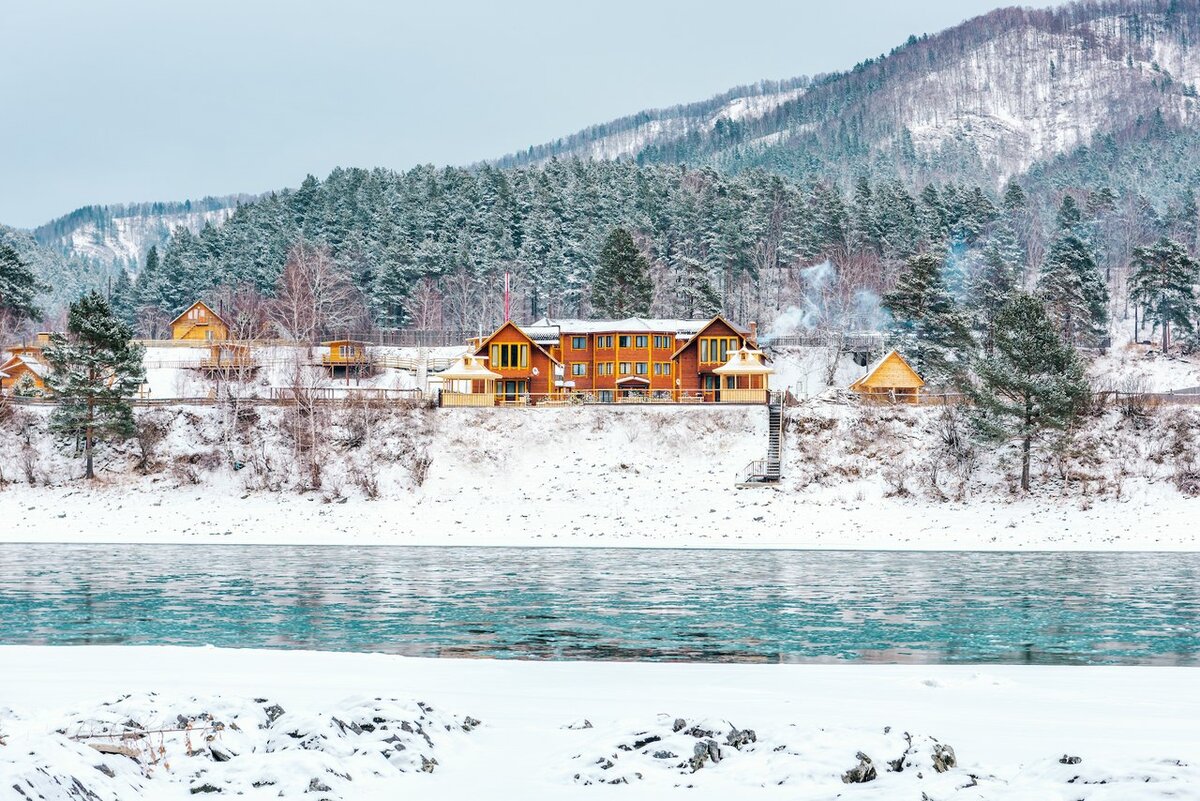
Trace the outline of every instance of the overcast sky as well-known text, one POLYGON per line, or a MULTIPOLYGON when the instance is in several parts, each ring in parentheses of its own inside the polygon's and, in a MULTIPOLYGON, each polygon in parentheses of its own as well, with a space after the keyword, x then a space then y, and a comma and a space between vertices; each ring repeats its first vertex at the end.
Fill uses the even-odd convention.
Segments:
POLYGON ((419 163, 463 164, 498 156, 634 111, 706 98, 738 84, 843 69, 903 42, 910 33, 934 32, 1002 4, 989 0, 845 0, 834 2, 755 0, 607 0, 597 3, 479 0, 431 0, 414 4, 392 0, 204 0, 4 0, 0 54, 0 222, 28 228, 87 204, 180 199, 296 186, 308 172, 323 177, 336 165, 403 169, 419 163))

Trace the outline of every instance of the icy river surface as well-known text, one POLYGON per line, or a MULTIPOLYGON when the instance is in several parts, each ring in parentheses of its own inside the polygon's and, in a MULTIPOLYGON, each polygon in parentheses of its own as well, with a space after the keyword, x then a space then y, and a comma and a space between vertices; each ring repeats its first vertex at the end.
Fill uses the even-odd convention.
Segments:
POLYGON ((373 651, 419 656, 739 662, 823 662, 1110 664, 1200 665, 1200 554, 863 552, 292 546, 0 545, 0 644, 159 644, 373 651))

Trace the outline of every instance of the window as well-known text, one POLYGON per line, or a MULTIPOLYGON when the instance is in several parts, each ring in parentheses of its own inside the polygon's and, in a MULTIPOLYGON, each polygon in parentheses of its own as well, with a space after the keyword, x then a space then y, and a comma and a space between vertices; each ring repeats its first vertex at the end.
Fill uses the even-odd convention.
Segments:
POLYGON ((610 362, 605 362, 597 364, 597 375, 606 375, 611 376, 613 373, 614 363, 610 362))
POLYGON ((648 372, 648 364, 644 362, 639 362, 635 364, 635 373, 638 375, 646 375, 648 372))
POLYGON ((672 367, 671 363, 654 363, 654 375, 669 376, 672 374, 672 367))
POLYGON ((618 335, 618 347, 626 348, 630 346, 631 337, 627 335, 618 335))
POLYGON ((640 335, 635 337, 635 346, 639 348, 644 348, 648 346, 648 336, 644 335, 640 335))
POLYGON ((586 349, 587 345, 586 337, 578 336, 572 338, 572 348, 576 350, 582 350, 586 349))
POLYGON ((618 373, 623 376, 630 374, 630 369, 631 363, 625 362, 619 363, 618 373))
POLYGON ((736 337, 703 337, 700 342, 700 363, 708 363, 727 362, 730 353, 738 349, 738 341, 736 337))
POLYGON ((654 347, 658 349, 669 349, 671 346, 670 337, 663 335, 654 335, 654 347))
POLYGON ((596 336, 596 348, 612 348, 613 342, 613 338, 610 334, 606 336, 596 336))
POLYGON ((585 376, 587 373, 587 363, 573 363, 571 366, 571 374, 574 376, 585 376))
POLYGON ((491 344, 491 369, 500 368, 526 368, 528 364, 528 345, 515 343, 491 344))

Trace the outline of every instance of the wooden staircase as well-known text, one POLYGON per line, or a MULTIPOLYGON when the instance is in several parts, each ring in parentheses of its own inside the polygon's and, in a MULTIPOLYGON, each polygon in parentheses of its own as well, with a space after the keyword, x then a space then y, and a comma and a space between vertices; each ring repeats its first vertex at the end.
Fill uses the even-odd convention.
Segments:
POLYGON ((783 439, 783 393, 778 391, 771 391, 768 396, 768 446, 766 459, 751 462, 743 471, 737 483, 739 487, 761 486, 778 483, 781 479, 781 474, 783 439))

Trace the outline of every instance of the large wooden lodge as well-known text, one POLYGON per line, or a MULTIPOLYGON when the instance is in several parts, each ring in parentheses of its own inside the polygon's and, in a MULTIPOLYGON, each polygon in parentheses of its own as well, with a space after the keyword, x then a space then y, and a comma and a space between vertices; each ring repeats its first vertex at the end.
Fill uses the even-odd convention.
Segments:
POLYGON ((755 325, 743 328, 719 316, 708 320, 683 320, 631 318, 616 320, 542 319, 525 326, 508 321, 490 335, 473 340, 469 357, 443 374, 442 406, 584 402, 609 403, 647 401, 764 403, 767 399, 767 377, 772 371, 757 347, 755 325))

